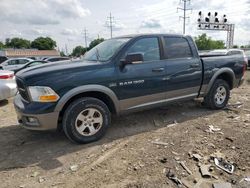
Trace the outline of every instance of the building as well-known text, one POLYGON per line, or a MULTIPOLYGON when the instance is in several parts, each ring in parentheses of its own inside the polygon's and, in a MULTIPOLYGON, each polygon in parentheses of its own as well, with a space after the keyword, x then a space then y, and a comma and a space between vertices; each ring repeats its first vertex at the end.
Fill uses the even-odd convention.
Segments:
POLYGON ((28 57, 31 58, 42 59, 48 57, 59 57, 60 55, 60 53, 56 50, 46 50, 28 49, 2 49, 4 50, 0 50, 0 56, 10 58, 28 57))

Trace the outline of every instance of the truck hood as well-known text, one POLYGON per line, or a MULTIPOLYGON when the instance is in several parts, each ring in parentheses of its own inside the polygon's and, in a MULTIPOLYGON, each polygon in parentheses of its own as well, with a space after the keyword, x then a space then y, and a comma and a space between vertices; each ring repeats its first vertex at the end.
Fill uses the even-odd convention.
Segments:
POLYGON ((48 63, 24 69, 20 71, 15 75, 20 78, 24 81, 35 81, 41 79, 45 79, 49 77, 53 77, 59 74, 62 75, 67 76, 67 75, 81 71, 90 69, 90 67, 95 66, 102 65, 103 63, 91 61, 86 61, 82 60, 78 61, 70 61, 56 62, 48 63))

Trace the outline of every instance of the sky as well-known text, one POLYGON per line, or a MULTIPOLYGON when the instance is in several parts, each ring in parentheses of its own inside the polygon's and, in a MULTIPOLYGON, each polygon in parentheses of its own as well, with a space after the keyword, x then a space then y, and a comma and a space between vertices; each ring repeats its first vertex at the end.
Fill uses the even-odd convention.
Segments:
MULTIPOLYGON (((0 41, 4 42, 6 38, 20 37, 32 40, 40 36, 48 36, 54 39, 57 43, 58 48, 65 51, 66 47, 69 54, 75 46, 80 45, 85 46, 84 30, 86 27, 87 33, 87 44, 98 36, 106 39, 110 38, 110 30, 108 27, 108 17, 111 11, 113 19, 113 37, 127 34, 144 33, 182 33, 182 27, 183 21, 180 17, 184 13, 180 10, 177 11, 177 7, 182 7, 183 5, 180 0, 125 0, 61 0, 0 0, 0 41)), ((188 18, 186 25, 186 34, 193 36, 201 35, 205 31, 197 30, 198 11, 202 11, 206 16, 208 12, 218 12, 219 18, 225 14, 229 23, 235 24, 235 31, 234 44, 242 45, 246 45, 250 43, 250 0, 191 0, 186 7, 193 10, 187 11, 188 18)), ((206 31, 207 35, 214 39, 226 41, 227 33, 224 31, 206 31)))

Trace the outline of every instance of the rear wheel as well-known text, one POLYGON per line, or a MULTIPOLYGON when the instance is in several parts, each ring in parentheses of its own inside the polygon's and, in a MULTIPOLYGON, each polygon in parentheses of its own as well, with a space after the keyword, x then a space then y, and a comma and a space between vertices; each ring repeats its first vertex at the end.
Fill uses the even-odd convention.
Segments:
POLYGON ((212 109, 220 109, 224 108, 227 104, 230 96, 230 89, 228 83, 224 80, 220 79, 216 79, 214 83, 209 92, 205 98, 204 101, 206 106, 207 106, 212 109))
POLYGON ((67 137, 72 141, 79 143, 87 143, 95 141, 100 139, 105 133, 107 129, 111 122, 111 115, 109 110, 105 103, 95 98, 82 98, 75 101, 71 104, 69 106, 66 110, 64 114, 63 121, 63 129, 67 137))

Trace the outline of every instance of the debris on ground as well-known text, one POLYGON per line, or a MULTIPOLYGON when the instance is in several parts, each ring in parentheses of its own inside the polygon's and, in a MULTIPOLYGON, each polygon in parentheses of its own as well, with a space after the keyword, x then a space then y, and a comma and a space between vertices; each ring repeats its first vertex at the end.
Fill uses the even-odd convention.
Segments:
POLYGON ((192 173, 190 169, 185 165, 184 161, 180 161, 179 163, 188 173, 188 174, 192 175, 192 173))
POLYGON ((37 177, 39 174, 40 173, 36 171, 34 172, 33 173, 32 175, 31 173, 31 177, 37 177))
POLYGON ((250 176, 248 177, 243 178, 238 182, 240 183, 244 181, 249 182, 250 182, 250 176))
POLYGON ((213 133, 220 131, 221 131, 221 128, 217 127, 212 126, 214 125, 209 125, 209 129, 204 132, 213 133))
POLYGON ((234 171, 234 167, 235 169, 234 165, 231 164, 224 160, 225 159, 219 158, 214 158, 215 165, 226 172, 232 174, 234 171))
POLYGON ((78 170, 78 165, 72 165, 71 167, 70 165, 70 169, 73 173, 74 172, 78 170))
POLYGON ((202 177, 207 178, 211 178, 212 176, 210 172, 209 173, 209 169, 211 165, 201 165, 200 168, 200 172, 202 176, 202 177))
POLYGON ((177 186, 181 187, 183 184, 180 179, 178 179, 174 173, 169 169, 168 174, 167 172, 166 176, 175 183, 177 184, 177 186))
POLYGON ((41 183, 45 181, 46 179, 43 177, 39 177, 38 182, 41 183))
POLYGON ((231 184, 227 182, 226 183, 222 182, 224 183, 213 183, 213 188, 232 188, 231 184))
POLYGON ((158 141, 154 141, 151 143, 158 145, 168 146, 170 144, 163 142, 158 141))
POLYGON ((196 154, 191 154, 191 157, 196 161, 201 161, 202 160, 202 156, 198 154, 194 153, 196 154))

